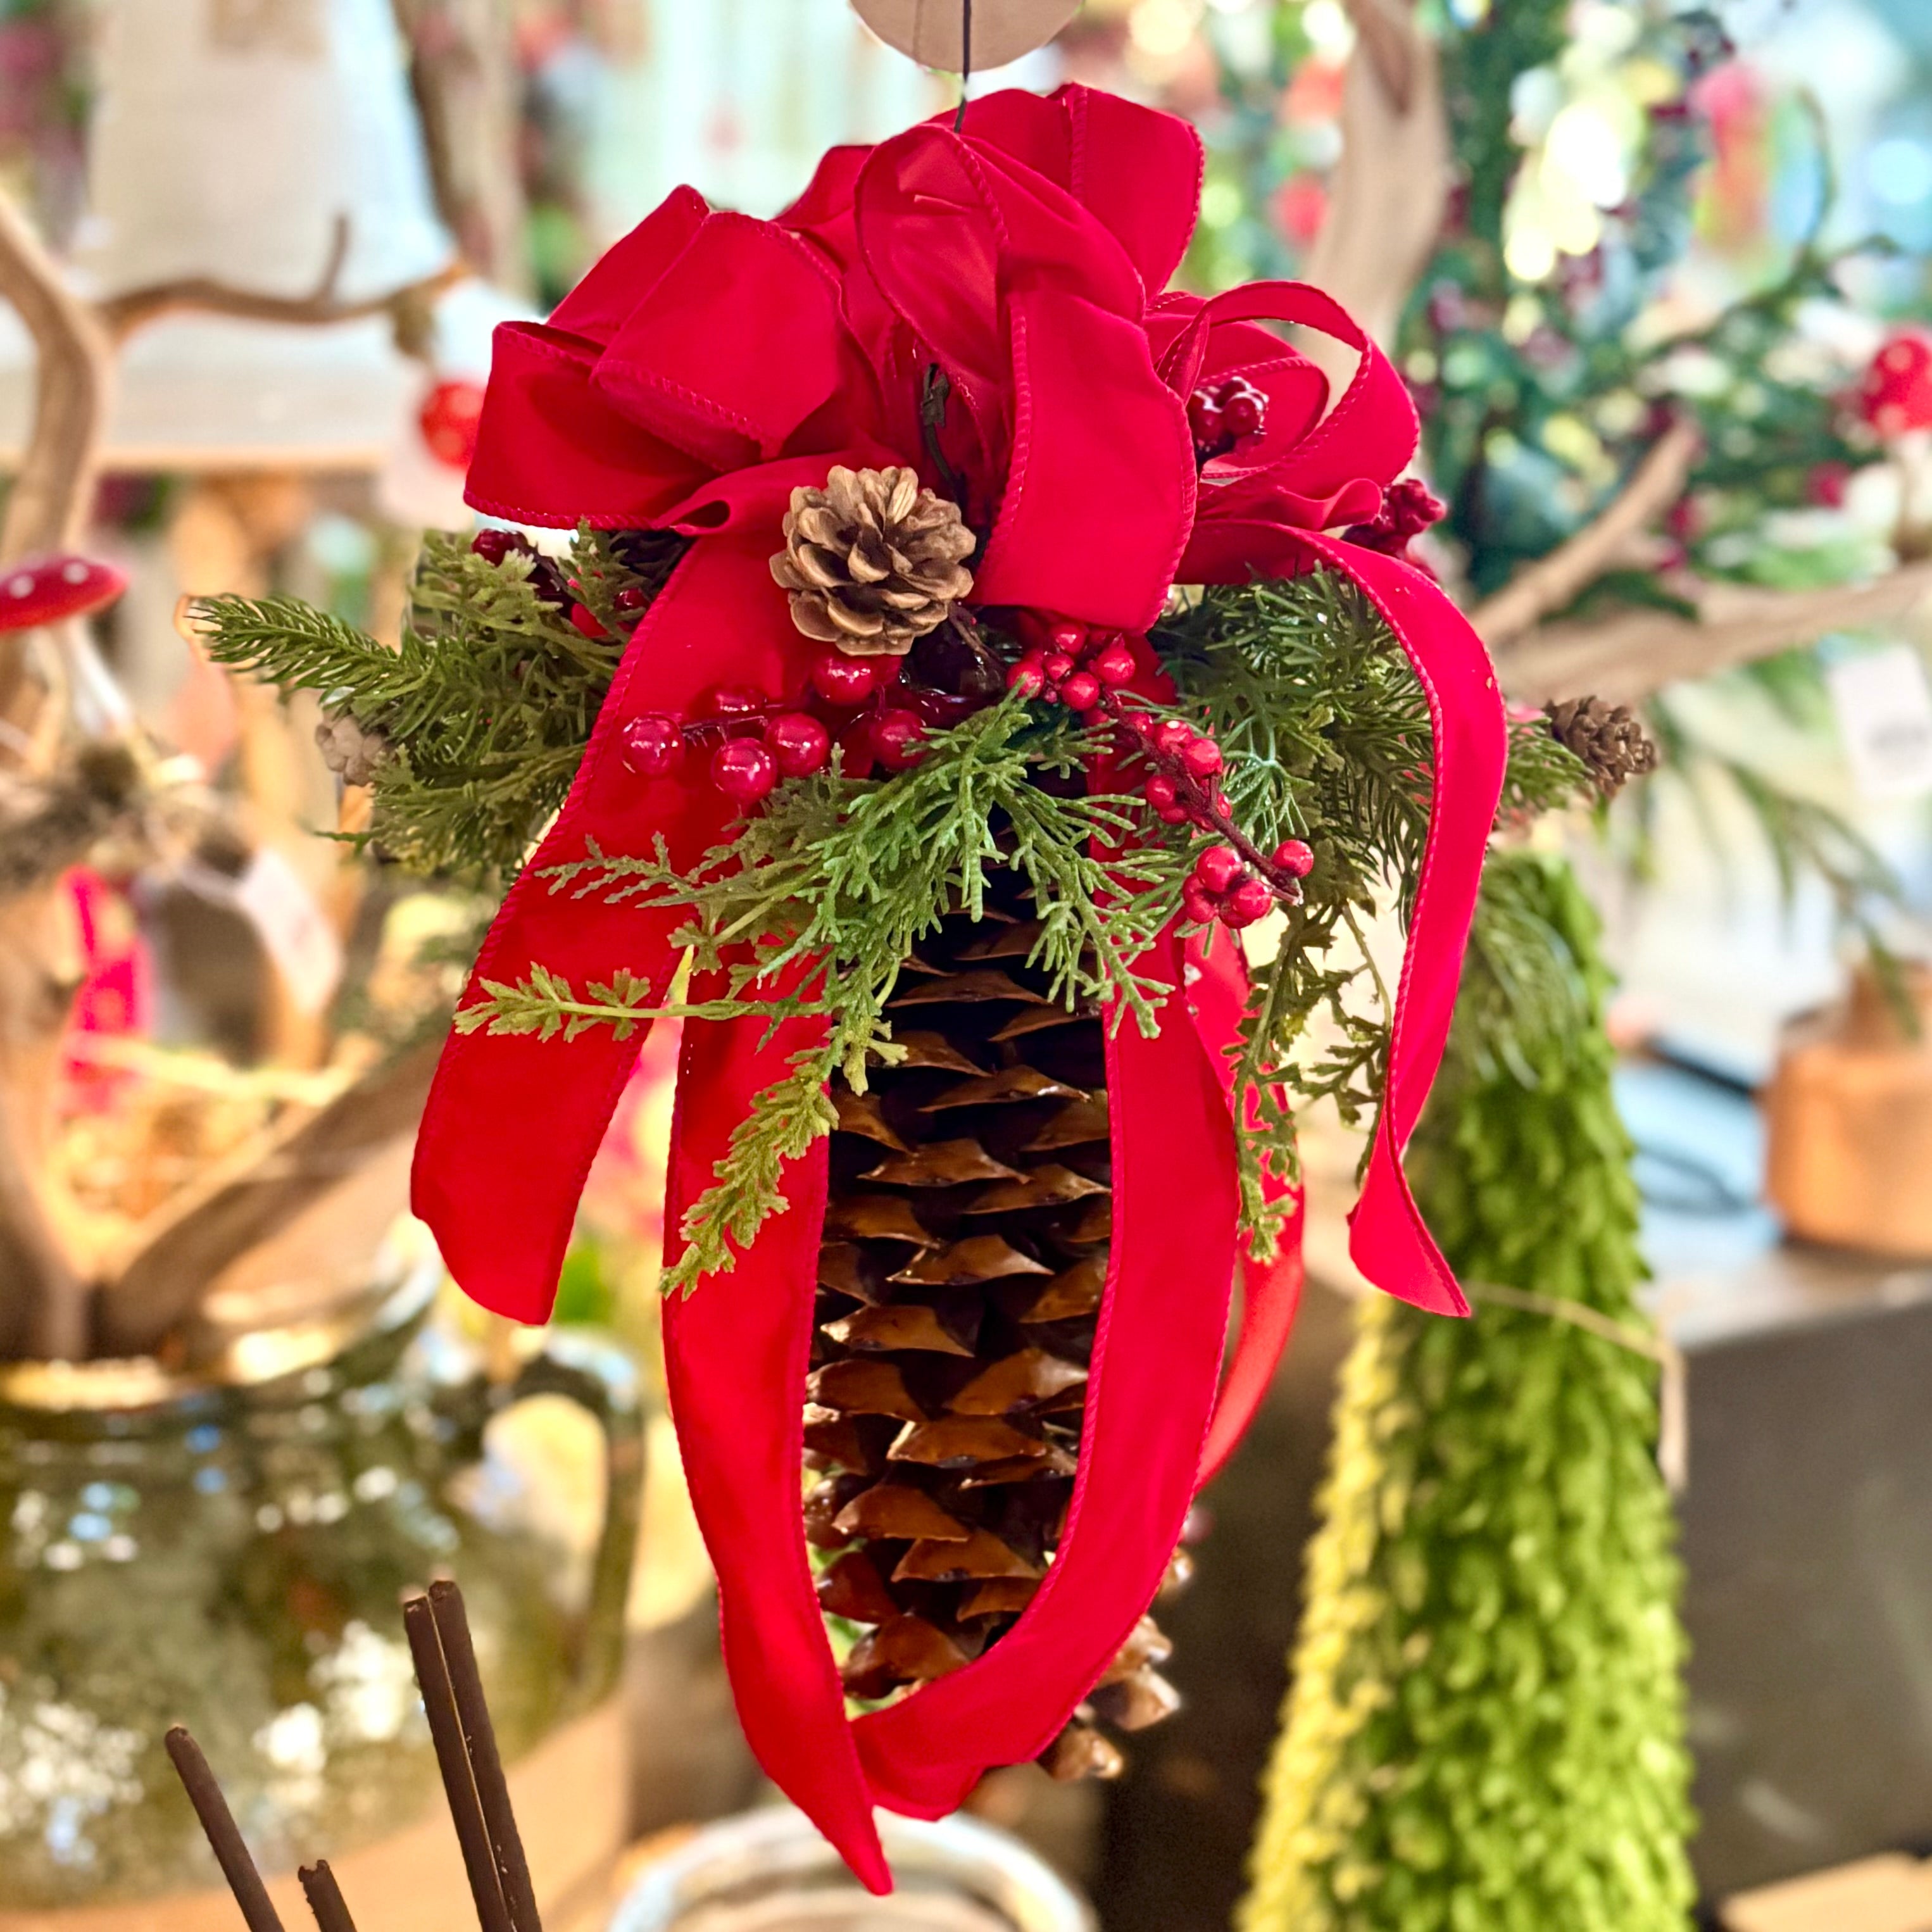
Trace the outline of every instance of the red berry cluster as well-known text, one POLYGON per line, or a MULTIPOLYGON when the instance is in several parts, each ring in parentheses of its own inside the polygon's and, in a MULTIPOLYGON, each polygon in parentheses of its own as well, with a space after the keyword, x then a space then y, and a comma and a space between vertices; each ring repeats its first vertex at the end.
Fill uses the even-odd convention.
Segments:
POLYGON ((1198 461, 1204 464, 1230 451, 1240 440, 1259 434, 1265 427, 1268 403, 1267 394, 1244 376, 1234 376, 1218 383, 1197 388, 1189 398, 1187 414, 1198 461))
POLYGON ((1006 674, 1007 688, 1063 704, 1078 712, 1089 713, 1100 706, 1104 694, 1130 682, 1136 672, 1136 657, 1121 632, 1095 629, 1072 620, 1046 621, 1033 613, 1022 611, 1015 619, 1025 651, 1006 674))
MULTIPOLYGON (((1244 864, 1241 854, 1230 845, 1220 844, 1203 849, 1183 890, 1184 910, 1191 922, 1204 925, 1217 920, 1234 930, 1243 929, 1268 916, 1282 896, 1274 884, 1244 864)), ((1306 877, 1313 865, 1313 851, 1304 842, 1292 839, 1283 842, 1272 854, 1272 866, 1294 880, 1306 877)))
POLYGON ((744 687, 722 686, 711 694, 709 716, 686 723, 663 714, 644 714, 628 722, 620 730, 621 752, 627 767, 644 777, 675 776, 693 748, 711 747, 707 773, 716 788, 736 805, 747 808, 766 798, 782 778, 808 776, 826 769, 835 739, 842 748, 847 774, 862 776, 875 764, 895 772, 917 763, 927 722, 916 706, 920 694, 905 691, 898 685, 902 661, 890 658, 854 658, 828 649, 814 662, 801 701, 777 703, 744 687))
POLYGON ((1008 688, 1066 705, 1089 723, 1112 723, 1132 757, 1149 768, 1142 791, 1156 815, 1168 825, 1189 824, 1223 843, 1204 852, 1186 889, 1186 910, 1196 922, 1220 919, 1234 928, 1252 924, 1278 903, 1295 901, 1315 860, 1311 848, 1300 840, 1285 841, 1271 856, 1262 854, 1236 826, 1219 782, 1225 756, 1213 735, 1176 718, 1157 718, 1122 695, 1138 669, 1135 651, 1124 634, 1022 610, 1013 620, 1024 650, 1007 674, 1008 688))
POLYGON ((1378 550, 1412 563, 1418 561, 1409 555, 1409 545, 1414 538, 1447 514, 1447 507, 1420 478, 1406 478, 1386 487, 1382 509, 1372 522, 1352 526, 1345 532, 1346 540, 1361 547, 1378 550))

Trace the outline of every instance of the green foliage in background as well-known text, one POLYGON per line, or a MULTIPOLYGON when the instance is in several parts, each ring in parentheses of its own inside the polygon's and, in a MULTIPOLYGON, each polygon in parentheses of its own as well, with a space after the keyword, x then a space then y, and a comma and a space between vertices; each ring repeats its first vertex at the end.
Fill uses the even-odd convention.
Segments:
POLYGON ((1239 1928, 1249 1932, 1684 1932, 1694 1891, 1684 1849, 1690 1823, 1672 1513, 1655 1461, 1658 1369, 1643 1354, 1546 1311, 1483 1301, 1485 1283, 1581 1305, 1641 1336, 1636 1195, 1612 1094, 1596 919, 1562 863, 1518 850, 1493 858, 1484 897, 1508 943, 1472 953, 1452 1053, 1412 1157, 1418 1198, 1477 1308, 1466 1322, 1430 1316, 1382 1295, 1367 1301, 1342 1381, 1322 1526, 1309 1551, 1307 1603, 1239 1928), (1525 971, 1540 989, 1525 1004, 1525 971))

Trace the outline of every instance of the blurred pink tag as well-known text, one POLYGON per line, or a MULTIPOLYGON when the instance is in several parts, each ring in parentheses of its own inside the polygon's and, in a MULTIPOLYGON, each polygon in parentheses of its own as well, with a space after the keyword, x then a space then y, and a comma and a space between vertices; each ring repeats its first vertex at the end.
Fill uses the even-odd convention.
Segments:
MULTIPOLYGON (((882 40, 926 66, 956 73, 962 70, 964 0, 852 0, 857 14, 882 40)), ((1048 44, 1078 12, 1080 0, 971 0, 971 68, 976 72, 995 68, 1048 44)))

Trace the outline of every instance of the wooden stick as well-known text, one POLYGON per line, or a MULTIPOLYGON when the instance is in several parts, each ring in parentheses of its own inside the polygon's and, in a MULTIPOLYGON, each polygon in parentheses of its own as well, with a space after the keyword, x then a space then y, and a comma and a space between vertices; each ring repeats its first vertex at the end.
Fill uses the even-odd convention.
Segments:
POLYGON ((320 1932, 357 1932, 338 1882, 326 1860, 319 1860, 314 1866, 298 1868, 298 1876, 320 1932))
POLYGON ((431 1584, 428 1595, 464 1732, 470 1766, 489 1834, 491 1852, 515 1932, 542 1932, 532 1880, 500 1757, 460 1589, 454 1582, 444 1580, 431 1584))
POLYGON ((285 1932, 281 1922, 212 1770, 196 1742, 184 1727, 176 1726, 166 1733, 166 1747, 250 1932, 285 1932))
POLYGON ((483 1810, 464 1741, 462 1724, 430 1601, 426 1595, 408 1598, 404 1605, 405 1626, 450 1810, 482 1932, 515 1932, 507 1908, 483 1810))
MULTIPOLYGON (((0 196, 0 297, 15 307, 34 342, 38 358, 32 426, 0 527, 0 566, 44 551, 75 549, 82 536, 104 425, 112 370, 110 341, 93 308, 71 291, 24 216, 4 196, 0 196)), ((9 657, 18 652, 22 633, 7 644, 9 657)))
POLYGON ((1506 649, 1550 613, 1568 604, 1620 557, 1630 542, 1678 498, 1701 444, 1696 426, 1687 421, 1672 424, 1640 460, 1623 488, 1596 518, 1546 556, 1522 569, 1499 592, 1477 606, 1470 620, 1492 651, 1506 649))

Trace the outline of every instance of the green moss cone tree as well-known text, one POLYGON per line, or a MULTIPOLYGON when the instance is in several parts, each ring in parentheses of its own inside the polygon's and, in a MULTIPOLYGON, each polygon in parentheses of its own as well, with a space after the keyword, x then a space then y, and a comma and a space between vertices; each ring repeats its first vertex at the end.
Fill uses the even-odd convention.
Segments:
MULTIPOLYGON (((1472 1319, 1449 1322, 1378 1296, 1367 1302, 1340 1389, 1323 1523, 1310 1549, 1306 1610, 1239 1928, 1254 1932, 1684 1932, 1694 1890, 1684 1848, 1690 1825, 1672 1511, 1655 1461, 1658 1370, 1643 1354, 1553 1315, 1478 1300, 1472 1319)), ((1496 856, 1484 890, 1512 944, 1472 952, 1449 1061, 1412 1161, 1424 1210, 1460 1278, 1582 1304, 1640 1332, 1637 1203, 1627 1138, 1612 1106, 1596 918, 1561 861, 1515 851, 1496 856), (1519 998, 1526 971, 1546 996, 1519 998), (1546 998, 1553 977, 1568 983, 1566 1000, 1546 998)))

